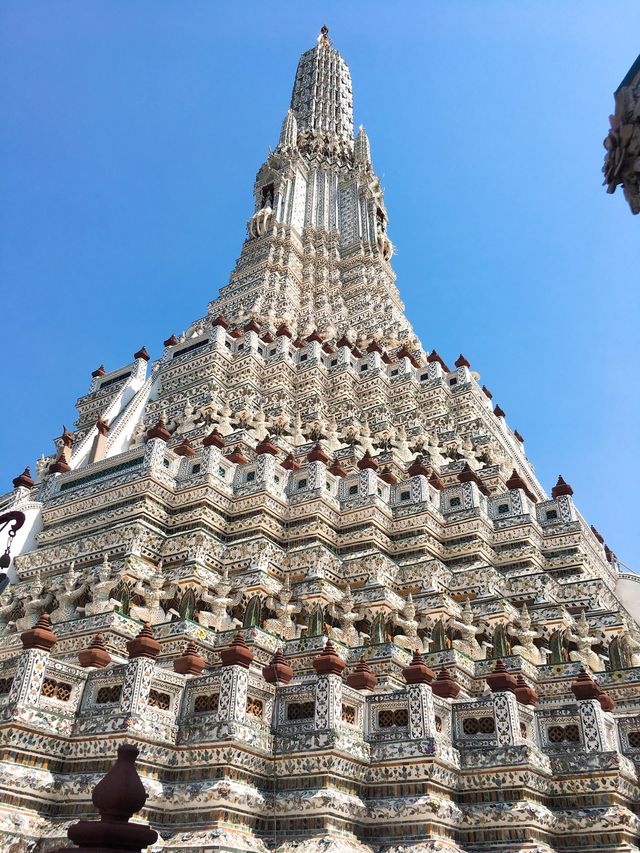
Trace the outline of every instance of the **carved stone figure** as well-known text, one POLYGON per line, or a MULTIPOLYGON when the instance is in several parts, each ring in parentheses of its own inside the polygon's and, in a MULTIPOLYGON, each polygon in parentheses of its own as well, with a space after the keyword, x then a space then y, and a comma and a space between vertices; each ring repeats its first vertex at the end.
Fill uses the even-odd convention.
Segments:
POLYGON ((50 591, 44 592, 44 585, 41 580, 38 573, 29 586, 21 590, 18 596, 18 601, 22 603, 24 614, 15 620, 15 628, 20 633, 32 628, 36 623, 43 610, 51 603, 53 596, 50 591))
POLYGON ((88 587, 88 581, 85 579, 77 588, 76 585, 79 577, 79 573, 75 572, 73 562, 68 572, 64 575, 61 585, 54 586, 53 589, 58 605, 50 614, 51 622, 54 624, 72 619, 77 618, 78 614, 84 612, 84 607, 78 607, 75 602, 82 597, 88 587))
POLYGON ((569 657, 571 661, 580 662, 583 666, 588 667, 594 672, 603 671, 605 667, 602 658, 593 651, 593 646, 600 644, 600 640, 590 634, 590 627, 583 610, 580 617, 575 623, 575 630, 569 628, 566 635, 567 640, 575 643, 577 648, 569 651, 569 657))
POLYGON ((622 635, 620 639, 620 645, 626 666, 636 667, 640 666, 640 630, 637 625, 633 620, 627 620, 626 623, 627 630, 622 635))
POLYGON ((145 605, 130 605, 130 615, 136 619, 154 625, 169 621, 168 617, 172 615, 180 615, 173 609, 165 611, 160 602, 173 597, 174 591, 173 587, 164 591, 164 579, 161 572, 163 562, 159 562, 158 573, 151 577, 146 586, 142 581, 138 581, 133 591, 144 598, 145 605))
POLYGON ((222 577, 213 587, 214 596, 207 592, 202 594, 202 600, 211 607, 211 611, 200 610, 197 614, 197 620, 201 625, 219 632, 229 631, 242 625, 240 620, 230 615, 230 609, 238 604, 242 596, 242 590, 234 596, 229 595, 232 585, 229 579, 228 567, 225 567, 222 577))
POLYGON ((337 609, 337 618, 339 623, 339 627, 332 627, 330 631, 331 636, 336 639, 349 646, 354 647, 360 646, 369 635, 358 631, 355 627, 355 622, 362 620, 362 612, 355 607, 355 603, 350 586, 348 584, 342 598, 337 607, 332 606, 331 610, 333 614, 337 609))
POLYGON ((293 616, 301 611, 301 605, 291 603, 292 593, 290 586, 289 576, 287 575, 279 593, 277 597, 270 596, 266 599, 266 603, 269 608, 275 611, 276 617, 265 620, 264 629, 285 639, 294 639, 301 635, 301 627, 295 623, 293 616))
POLYGON ((111 568, 106 554, 103 561, 98 571, 98 581, 91 586, 92 599, 84 607, 84 612, 85 616, 90 616, 115 610, 120 606, 120 602, 115 599, 110 599, 110 593, 118 585, 119 579, 118 577, 111 578, 111 568))
POLYGON ((463 653, 474 660, 479 660, 485 658, 485 649, 480 644, 476 638, 478 634, 483 630, 473 624, 473 612, 468 598, 462 612, 461 621, 455 618, 450 618, 449 625, 461 634, 461 638, 457 638, 452 641, 452 647, 463 653))
POLYGON ((410 651, 420 650, 421 652, 425 650, 423 641, 418 634, 418 630, 420 623, 416 618, 416 608, 410 593, 400 613, 395 613, 393 617, 393 623, 402 627, 403 633, 397 634, 393 637, 393 642, 397 645, 410 651))
POLYGON ((507 633, 517 639, 518 643, 512 645, 511 650, 512 654, 518 654, 533 664, 538 665, 545 662, 539 648, 535 645, 534 640, 543 636, 543 631, 539 629, 532 629, 532 621, 525 602, 518 617, 519 628, 513 625, 508 625, 507 629, 507 633))

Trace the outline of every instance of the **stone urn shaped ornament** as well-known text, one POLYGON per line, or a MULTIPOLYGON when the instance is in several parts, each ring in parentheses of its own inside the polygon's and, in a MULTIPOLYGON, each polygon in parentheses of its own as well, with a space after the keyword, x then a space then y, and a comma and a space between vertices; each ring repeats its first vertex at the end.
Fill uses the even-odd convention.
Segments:
POLYGON ((70 826, 67 835, 76 847, 60 848, 54 853, 139 853, 157 841, 158 833, 147 825, 129 822, 131 817, 144 806, 147 795, 134 764, 139 753, 138 748, 130 743, 118 746, 118 756, 115 764, 93 790, 92 800, 101 817, 97 821, 82 820, 70 826))

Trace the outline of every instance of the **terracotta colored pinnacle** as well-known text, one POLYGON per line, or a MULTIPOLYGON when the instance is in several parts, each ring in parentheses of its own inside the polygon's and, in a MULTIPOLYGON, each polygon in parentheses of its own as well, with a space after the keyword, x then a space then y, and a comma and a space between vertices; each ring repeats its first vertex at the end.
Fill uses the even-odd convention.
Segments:
POLYGON ((143 627, 136 637, 126 643, 130 660, 143 657, 155 660, 161 648, 159 643, 155 640, 149 623, 145 623, 143 627))
POLYGON ((239 464, 243 464, 249 461, 247 457, 243 454, 241 449, 239 445, 236 445, 231 452, 225 455, 225 458, 234 463, 239 464))
POLYGON ((282 650, 278 649, 272 657, 269 664, 262 669, 263 676, 268 683, 273 684, 281 684, 285 685, 289 683, 293 676, 293 669, 287 662, 282 650))
POLYGON ((433 694, 441 698, 449 698, 454 699, 460 694, 460 687, 451 676, 448 670, 443 666, 439 671, 436 679, 432 685, 432 690, 433 694))
POLYGON ((608 711, 612 710, 615 705, 614 701, 589 675, 582 666, 576 679, 571 686, 572 691, 577 700, 594 699, 598 700, 603 710, 608 711))
POLYGON ((421 366, 420 363, 411 351, 404 344, 395 356, 398 358, 406 358, 409 360, 413 367, 417 368, 421 366))
POLYGON ((366 450, 363 456, 357 463, 357 467, 361 470, 370 469, 375 470, 379 467, 378 463, 368 450, 366 450))
POLYGON ((434 672, 427 664, 419 650, 415 649, 413 653, 413 657, 409 666, 403 668, 403 675, 407 684, 430 684, 433 680, 435 676, 434 672))
POLYGON ((393 474, 389 467, 390 466, 385 466, 382 470, 379 475, 380 479, 387 483, 391 485, 396 485, 399 481, 397 477, 393 474))
POLYGON ((363 354, 357 346, 353 346, 352 351, 352 355, 356 358, 358 359, 363 357, 363 354))
POLYGON ((252 318, 248 321, 244 327, 244 331, 247 332, 252 331, 256 333, 260 332, 260 327, 256 320, 252 318))
POLYGON ((231 336, 233 339, 237 339, 243 336, 243 331, 239 328, 235 328, 230 331, 229 332, 230 338, 231 336))
POLYGON ((342 336, 336 343, 336 348, 346 347, 351 350, 353 348, 353 344, 351 342, 346 336, 342 336))
POLYGON ((493 399, 493 395, 491 391, 484 385, 483 385, 481 389, 482 391, 489 400, 493 399))
POLYGON ((564 495, 571 496, 573 495, 573 490, 571 486, 565 481, 561 475, 559 475, 556 485, 552 488, 551 493, 552 498, 555 499, 559 497, 564 495))
POLYGON ((150 360, 150 356, 144 345, 141 349, 134 353, 134 359, 141 359, 147 362, 150 360))
POLYGON ((266 435, 264 439, 256 445, 255 450, 257 455, 263 455, 268 454, 274 456, 278 456, 278 449, 271 440, 269 435, 266 435))
POLYGON ((286 470, 300 470, 301 466, 296 460, 292 454, 293 453, 288 453, 286 457, 282 463, 281 462, 281 467, 286 470))
POLYGON ((30 474, 30 468, 27 466, 21 474, 12 481, 14 488, 19 488, 21 487, 29 489, 33 487, 35 483, 30 474))
POLYGON ((411 477, 421 475, 429 478, 430 473, 428 468, 424 465, 422 456, 419 453, 408 468, 407 472, 411 477))
POLYGON ((534 503, 538 502, 535 496, 530 490, 526 483, 514 468, 509 478, 506 482, 506 485, 509 490, 521 489, 534 503))
POLYGON ((429 484, 438 490, 443 491, 446 487, 444 482, 433 472, 429 478, 429 484))
POLYGON ((102 668, 106 667, 111 661, 111 657, 105 645, 103 635, 98 632, 94 637, 88 648, 80 650, 78 654, 79 665, 85 668, 89 667, 102 668))
POLYGON ((323 343, 323 339, 320 335, 316 328, 312 333, 305 338, 306 342, 312 342, 314 341, 319 343, 323 343))
POLYGON ((174 671, 183 675, 200 675, 205 667, 205 661, 203 657, 198 654, 197 647, 193 641, 189 641, 186 646, 181 656, 174 660, 173 667, 174 671))
POLYGON ((347 473, 346 469, 341 466, 337 458, 335 456, 329 469, 328 467, 329 472, 335 476, 342 477, 346 477, 347 473))
POLYGON ((345 682, 348 686, 358 690, 373 690, 377 683, 378 679, 375 673, 365 659, 362 656, 345 682))
POLYGON ((92 371, 91 375, 92 375, 93 378, 98 378, 103 376, 106 374, 106 370, 104 366, 105 365, 100 365, 96 370, 92 371))
POLYGON ((312 449, 309 452, 306 457, 309 462, 320 462, 324 464, 324 465, 328 465, 330 458, 324 451, 319 443, 316 443, 312 449))
POLYGON ((486 680, 492 692, 501 692, 508 691, 515 692, 517 685, 516 679, 508 672, 502 659, 498 659, 492 672, 486 676, 486 680))
POLYGON ((223 315, 219 315, 212 321, 211 325, 214 327, 219 326, 225 329, 229 329, 229 324, 226 320, 223 315))
POLYGON ((265 334, 261 336, 261 340, 265 343, 270 344, 274 342, 275 340, 274 336, 269 332, 266 332, 265 334))
POLYGON ((179 343, 179 340, 173 333, 170 337, 163 342, 163 346, 166 347, 170 347, 174 346, 179 343))
POLYGON ((313 667, 318 675, 341 675, 346 665, 345 661, 339 656, 330 639, 328 639, 323 651, 313 659, 313 667))
POLYGON ((278 328, 275 333, 276 337, 284 336, 290 339, 293 337, 291 332, 285 323, 282 323, 278 328))
POLYGON ((189 458, 193 457, 195 455, 196 451, 189 439, 184 438, 180 443, 172 448, 175 454, 182 457, 189 458))
POLYGON ((458 480, 462 483, 471 482, 475 483, 479 490, 487 497, 489 493, 487 488, 479 476, 471 468, 467 462, 465 462, 463 469, 458 475, 458 480))
POLYGON ((516 430, 514 430, 514 436, 520 443, 524 443, 524 437, 516 430))
POLYGON ((79 848, 65 848, 71 853, 125 853, 140 853, 157 840, 158 834, 148 826, 138 823, 130 823, 129 819, 144 806, 147 795, 135 767, 135 761, 139 753, 137 747, 130 744, 125 744, 118 747, 118 757, 113 767, 95 787, 92 796, 93 803, 101 815, 100 820, 93 821, 83 820, 71 825, 67 832, 69 838, 79 848))
POLYGON ((500 417, 504 418, 505 417, 505 413, 502 409, 497 403, 494 408, 493 412, 496 417, 500 417))
POLYGON ((165 442, 169 440, 170 434, 163 419, 159 418, 155 425, 153 426, 147 431, 146 436, 147 440, 154 439, 160 439, 165 442))
POLYGON ((471 366, 470 362, 465 358, 463 354, 460 354, 459 358, 454 362, 456 368, 460 368, 465 367, 470 368, 471 366))
POLYGON ((49 467, 49 473, 67 473, 71 471, 71 467, 61 458, 57 458, 49 467))
POLYGON ((374 338, 367 347, 366 350, 367 353, 377 352, 381 355, 383 354, 383 350, 376 340, 374 338))
POLYGON ((334 348, 329 344, 326 342, 322 344, 322 349, 325 353, 330 354, 332 354, 336 352, 335 348, 334 348))
POLYGON ((244 641, 243 631, 238 631, 232 642, 228 647, 221 649, 219 653, 223 666, 237 665, 243 668, 248 669, 254 658, 254 654, 244 641))
POLYGON ((439 363, 444 371, 447 373, 451 372, 449 368, 441 357, 434 348, 427 358, 427 363, 439 363))
POLYGON ((67 430, 66 426, 63 425, 63 432, 61 438, 63 446, 72 448, 75 441, 75 436, 71 432, 67 430))
POLYGON ((105 436, 109 434, 110 428, 109 423, 100 415, 96 423, 96 427, 99 434, 105 436))
POLYGON ((514 691, 517 701, 522 704, 532 706, 536 704, 538 699, 538 695, 534 688, 527 684, 521 672, 517 674, 516 687, 514 691))
POLYGON ((24 649, 38 649, 46 651, 50 651, 56 643, 58 638, 52 629, 49 614, 42 612, 35 626, 21 634, 21 640, 24 649))
MULTIPOLYGON (((605 541, 604 538, 599 532, 592 524, 590 528, 592 532, 596 538, 599 542, 599 543, 604 545, 605 541)), ((15 485, 15 480, 14 483, 15 485)))
POLYGON ((204 447, 208 447, 213 446, 223 450, 224 446, 224 438, 220 432, 214 427, 210 433, 203 439, 202 443, 204 447))

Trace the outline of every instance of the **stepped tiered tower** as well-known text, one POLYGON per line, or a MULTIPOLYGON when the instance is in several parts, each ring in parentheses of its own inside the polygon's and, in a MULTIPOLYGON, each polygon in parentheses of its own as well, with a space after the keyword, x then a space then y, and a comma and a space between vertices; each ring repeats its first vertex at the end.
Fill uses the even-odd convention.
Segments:
POLYGON ((436 351, 425 352, 404 314, 392 269, 387 213, 364 128, 353 134, 351 74, 323 28, 316 46, 302 55, 277 146, 258 173, 248 235, 229 283, 190 329, 170 335, 155 362, 142 347, 124 367, 95 370, 73 429, 64 429, 53 454, 16 478, 0 509, 25 515, 12 546, 11 583, 0 600, 0 833, 2 848, 17 853, 63 847, 67 825, 93 813, 89 794, 124 742, 140 749, 139 769, 149 795, 142 816, 160 833, 162 849, 192 853, 203 851, 533 853, 639 852, 640 634, 634 576, 623 574, 614 554, 575 508, 571 486, 560 477, 547 496, 525 453, 523 440, 462 354, 450 368, 436 351))

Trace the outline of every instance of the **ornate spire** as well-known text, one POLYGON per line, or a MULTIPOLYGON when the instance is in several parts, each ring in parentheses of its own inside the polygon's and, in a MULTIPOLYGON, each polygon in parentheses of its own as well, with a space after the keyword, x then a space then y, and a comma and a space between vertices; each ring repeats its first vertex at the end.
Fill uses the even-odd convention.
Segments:
POLYGON ((291 100, 291 108, 297 116, 299 131, 323 132, 336 136, 351 147, 353 143, 352 88, 351 76, 347 65, 337 50, 331 46, 327 28, 323 26, 317 45, 303 54, 298 65, 291 100))
POLYGON ((279 146, 283 148, 295 148, 297 143, 298 125, 297 119, 294 110, 290 108, 283 122, 281 129, 279 141, 279 146))
POLYGON ((355 142, 354 157, 356 163, 371 164, 371 156, 369 139, 362 125, 360 125, 357 137, 355 142))

